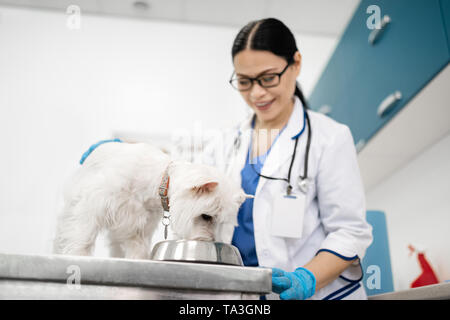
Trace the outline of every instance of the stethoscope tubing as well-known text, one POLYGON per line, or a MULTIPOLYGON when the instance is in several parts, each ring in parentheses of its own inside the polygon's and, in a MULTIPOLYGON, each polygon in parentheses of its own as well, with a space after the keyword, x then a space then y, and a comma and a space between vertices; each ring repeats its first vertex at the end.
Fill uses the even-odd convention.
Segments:
MULTIPOLYGON (((302 131, 295 137, 295 141, 294 148, 290 164, 287 178, 280 178, 267 176, 263 175, 256 171, 252 162, 251 166, 255 172, 257 174, 261 177, 271 180, 280 180, 288 182, 287 192, 288 196, 291 192, 292 188, 290 181, 293 164, 295 160, 296 152, 299 138, 303 132, 305 128, 304 126, 302 131)), ((299 176, 302 182, 307 180, 308 173, 308 169, 309 153, 311 141, 311 125, 308 113, 304 109, 305 120, 306 120, 304 125, 305 126, 307 121, 308 127, 308 133, 306 146, 305 151, 304 167, 304 171, 303 176, 299 176)), ((240 145, 240 131, 238 136, 235 140, 235 148, 238 149, 240 145)), ((306 190, 301 190, 304 191, 306 190)))

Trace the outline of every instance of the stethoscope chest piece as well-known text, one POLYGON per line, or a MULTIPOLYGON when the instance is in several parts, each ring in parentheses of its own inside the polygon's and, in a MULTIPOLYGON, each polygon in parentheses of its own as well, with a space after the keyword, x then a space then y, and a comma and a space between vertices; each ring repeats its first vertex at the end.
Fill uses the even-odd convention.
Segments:
POLYGON ((299 189, 304 193, 307 193, 309 184, 308 181, 308 179, 306 179, 299 177, 298 184, 299 189))

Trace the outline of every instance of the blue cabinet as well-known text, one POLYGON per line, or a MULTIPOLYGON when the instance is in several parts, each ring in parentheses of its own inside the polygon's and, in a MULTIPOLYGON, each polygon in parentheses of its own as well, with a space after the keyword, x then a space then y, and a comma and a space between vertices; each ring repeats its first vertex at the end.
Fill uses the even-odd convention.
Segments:
POLYGON ((385 213, 381 211, 367 211, 366 216, 368 222, 372 227, 373 241, 366 251, 365 256, 362 261, 362 267, 364 271, 363 282, 364 287, 368 296, 390 292, 394 291, 393 278, 390 255, 387 225, 385 213))
POLYGON ((447 35, 442 16, 440 0, 362 0, 309 99, 312 110, 319 110, 324 104, 332 107, 329 116, 340 122, 347 124, 351 129, 355 142, 367 141, 423 88, 449 61, 449 52, 447 44, 447 35), (389 22, 380 31, 369 29, 367 22, 371 14, 366 12, 370 5, 376 5, 381 13, 380 17, 389 22), (369 39, 376 31, 380 36, 371 44, 369 39), (381 117, 377 112, 382 105, 388 107, 381 117))

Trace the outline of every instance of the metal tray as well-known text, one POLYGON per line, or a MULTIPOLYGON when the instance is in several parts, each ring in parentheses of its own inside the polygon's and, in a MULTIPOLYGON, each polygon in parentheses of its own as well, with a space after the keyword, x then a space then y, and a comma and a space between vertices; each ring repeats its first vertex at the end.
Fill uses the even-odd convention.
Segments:
POLYGON ((28 255, 0 254, 0 299, 182 299, 258 299, 261 294, 271 293, 271 269, 225 265, 159 261, 58 255, 28 255), (80 276, 80 287, 73 281, 76 274, 80 276))

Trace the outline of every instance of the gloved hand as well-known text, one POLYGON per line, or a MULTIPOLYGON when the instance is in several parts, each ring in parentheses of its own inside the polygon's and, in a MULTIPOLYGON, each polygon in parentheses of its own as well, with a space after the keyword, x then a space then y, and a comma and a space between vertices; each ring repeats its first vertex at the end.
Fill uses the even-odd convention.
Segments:
POLYGON ((88 156, 100 145, 104 143, 113 142, 123 142, 119 139, 111 139, 107 140, 102 140, 94 144, 83 154, 81 159, 80 160, 80 164, 82 165, 88 156))
POLYGON ((283 270, 276 268, 272 268, 272 291, 276 293, 280 294, 280 299, 285 300, 304 300, 314 295, 316 286, 316 280, 314 275, 308 270, 304 268, 300 267, 293 272, 287 272, 283 270))

